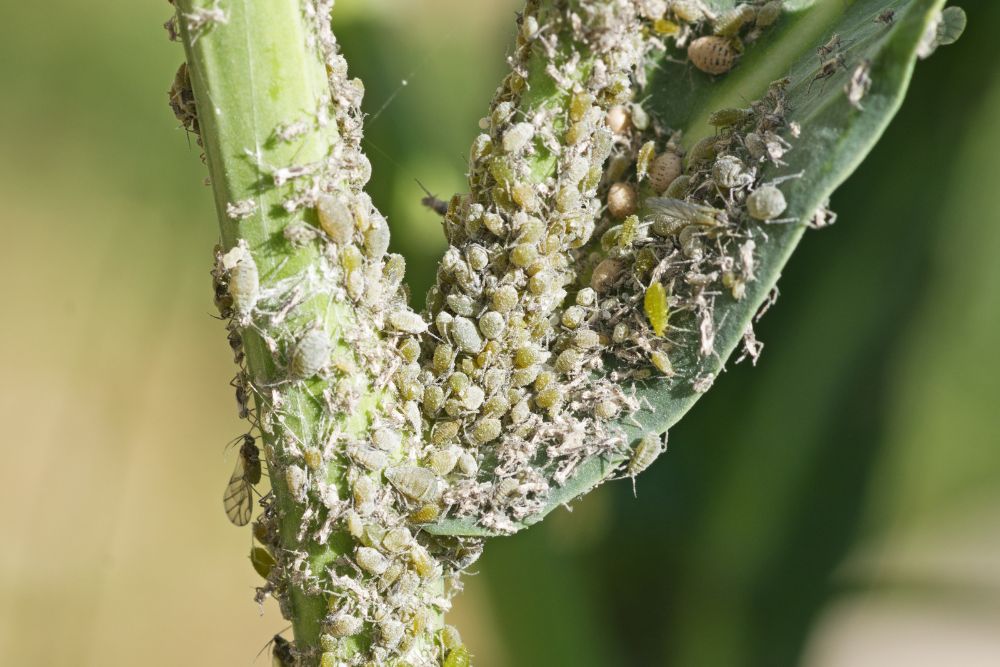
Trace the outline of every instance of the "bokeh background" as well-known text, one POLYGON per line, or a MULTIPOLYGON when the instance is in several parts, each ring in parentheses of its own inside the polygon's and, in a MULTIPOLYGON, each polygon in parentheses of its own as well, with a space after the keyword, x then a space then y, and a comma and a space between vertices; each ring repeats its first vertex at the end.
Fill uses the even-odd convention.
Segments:
MULTIPOLYGON (((808 236, 784 273, 781 299, 759 328, 767 347, 758 367, 734 366, 671 434, 671 451, 639 479, 637 499, 627 481, 609 485, 522 535, 491 542, 452 615, 482 667, 652 665, 711 667, 994 666, 1000 664, 1000 194, 997 159, 1000 154, 1000 3, 968 0, 969 28, 962 40, 919 66, 907 103, 874 153, 834 198, 839 224, 808 236)), ((213 318, 208 268, 217 231, 198 151, 166 108, 166 93, 182 52, 159 27, 169 14, 167 2, 53 0, 45 3, 9 2, 0 7, 0 295, 0 420, 4 424, 0 465, 0 666, 248 665, 283 621, 271 603, 260 612, 251 599, 257 580, 246 558, 251 535, 228 524, 219 499, 234 460, 222 447, 240 431, 228 381, 233 372, 222 325, 213 318)), ((438 221, 420 206, 417 179, 442 196, 462 189, 466 150, 501 72, 517 6, 515 0, 339 0, 337 26, 353 70, 366 81, 373 196, 391 219, 394 249, 407 254, 414 293, 421 301, 443 243, 438 221)))

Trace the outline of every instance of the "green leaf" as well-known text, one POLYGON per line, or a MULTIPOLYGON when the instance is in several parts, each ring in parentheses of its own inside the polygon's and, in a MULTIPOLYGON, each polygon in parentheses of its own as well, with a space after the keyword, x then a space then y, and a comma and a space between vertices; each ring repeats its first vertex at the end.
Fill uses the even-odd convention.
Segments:
MULTIPOLYGON (((868 154, 900 106, 912 74, 922 36, 936 22, 945 0, 857 0, 849 2, 819 0, 815 2, 791 2, 776 26, 747 48, 737 66, 723 77, 711 77, 680 61, 676 53, 655 64, 648 89, 653 95, 644 105, 667 127, 683 128, 683 145, 688 148, 715 131, 708 123, 709 114, 719 109, 744 106, 763 95, 771 82, 788 76, 792 81, 787 90, 788 120, 801 125, 801 134, 785 157, 786 167, 764 169, 763 180, 802 173, 781 186, 789 203, 785 216, 795 223, 766 225, 767 239, 758 244, 756 280, 748 284, 744 298, 738 302, 724 295, 717 301, 714 314, 716 355, 700 360, 693 344, 680 346, 670 355, 677 375, 669 381, 650 381, 634 386, 645 408, 619 425, 632 441, 649 432, 663 433, 679 420, 702 395, 691 388, 691 379, 704 374, 718 375, 776 284, 782 269, 814 215, 868 154), (840 36, 844 61, 828 78, 817 78, 823 62, 816 50, 836 35, 840 36), (872 84, 857 108, 848 100, 845 88, 856 68, 867 62, 872 84), (875 20, 886 9, 896 10, 890 23, 875 20)), ((553 488, 543 509, 523 522, 526 527, 610 478, 627 458, 623 456, 603 456, 586 461, 563 486, 553 488)), ((491 535, 471 519, 448 519, 427 529, 435 534, 491 535)), ((734 6, 734 0, 711 3, 718 11, 734 6)))

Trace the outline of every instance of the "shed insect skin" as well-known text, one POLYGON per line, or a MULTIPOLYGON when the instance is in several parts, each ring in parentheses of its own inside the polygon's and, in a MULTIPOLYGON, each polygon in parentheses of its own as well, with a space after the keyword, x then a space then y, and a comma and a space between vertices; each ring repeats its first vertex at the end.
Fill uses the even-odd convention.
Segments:
POLYGON ((855 67, 848 82, 844 87, 849 103, 857 110, 863 110, 864 108, 861 104, 861 100, 868 92, 873 82, 870 75, 871 60, 865 59, 855 67))
POLYGON ((253 436, 248 433, 241 437, 243 441, 235 467, 226 488, 223 498, 224 508, 228 517, 232 523, 238 526, 244 526, 249 522, 252 515, 253 499, 253 486, 261 481, 262 472, 259 449, 253 436))
POLYGON ((835 75, 838 69, 846 69, 847 65, 845 58, 841 53, 823 62, 817 73, 810 82, 807 88, 807 95, 810 91, 814 83, 819 80, 825 80, 835 75))
POLYGON ((878 23, 888 26, 892 25, 894 23, 896 10, 892 9, 886 9, 878 14, 872 21, 878 23))
POLYGON ((828 59, 831 55, 840 49, 843 45, 843 41, 841 37, 838 33, 834 33, 827 43, 817 48, 816 52, 821 61, 828 59))

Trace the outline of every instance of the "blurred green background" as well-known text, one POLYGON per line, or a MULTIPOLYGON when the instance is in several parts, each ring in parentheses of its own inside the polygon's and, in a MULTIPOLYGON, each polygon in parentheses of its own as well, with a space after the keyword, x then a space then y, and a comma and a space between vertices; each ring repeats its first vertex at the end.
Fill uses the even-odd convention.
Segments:
MULTIPOLYGON (((758 329, 767 346, 757 369, 735 364, 671 435, 671 451, 639 479, 637 500, 628 481, 609 485, 522 535, 490 542, 452 616, 483 667, 554 665, 784 666, 839 667, 1000 665, 1000 187, 1000 65, 996 43, 1000 3, 969 1, 969 28, 962 40, 919 66, 907 103, 878 148, 833 200, 841 221, 830 230, 809 234, 784 274, 781 299, 758 329)), ((198 150, 175 125, 165 95, 182 52, 159 27, 169 14, 167 2, 7 3, 0 11, 0 199, 3 209, 0 417, 5 425, 0 476, 5 522, 0 545, 0 665, 251 665, 269 636, 286 625, 270 602, 260 616, 252 598, 256 578, 246 559, 251 535, 228 525, 219 499, 233 462, 222 446, 241 431, 228 383, 233 371, 222 326, 214 319, 208 271, 216 224, 198 150)), ((416 302, 421 302, 443 244, 438 221, 420 206, 417 179, 442 197, 463 188, 466 151, 502 70, 517 5, 513 0, 338 1, 339 34, 355 73, 366 81, 373 196, 392 221, 395 249, 407 254, 416 302)))

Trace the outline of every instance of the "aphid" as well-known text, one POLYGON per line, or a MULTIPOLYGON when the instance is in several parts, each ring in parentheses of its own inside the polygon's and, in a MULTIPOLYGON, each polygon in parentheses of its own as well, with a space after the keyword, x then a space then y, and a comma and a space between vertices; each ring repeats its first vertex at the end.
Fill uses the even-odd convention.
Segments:
POLYGON ((470 434, 474 442, 481 445, 490 442, 495 439, 500 435, 502 429, 500 420, 493 417, 486 417, 477 421, 473 426, 470 434))
POLYGON ((743 187, 751 184, 754 179, 754 175, 746 170, 744 163, 737 157, 730 155, 723 155, 718 158, 714 164, 712 170, 713 179, 719 187, 728 190, 743 187))
POLYGON ((392 329, 400 332, 412 334, 420 334, 427 330, 428 325, 419 314, 409 310, 401 310, 392 312, 388 315, 387 320, 392 329))
POLYGON ((653 161, 649 171, 649 178, 652 189, 658 194, 663 192, 681 175, 682 169, 682 160, 677 154, 671 151, 667 151, 657 156, 653 161))
POLYGON ((870 76, 870 70, 871 62, 865 59, 855 67, 848 82, 844 87, 849 103, 858 110, 863 110, 861 103, 861 99, 867 94, 873 82, 870 76))
POLYGON ((441 666, 444 667, 470 667, 471 663, 471 659, 468 649, 464 646, 460 646, 450 650, 441 666))
POLYGON ((755 24, 757 28, 765 28, 774 24, 778 19, 783 11, 782 0, 771 0, 758 9, 755 24))
POLYGON ((402 494, 412 500, 423 503, 433 502, 439 499, 442 493, 442 489, 437 476, 430 469, 414 466, 398 466, 387 469, 384 473, 387 480, 402 494))
POLYGON ((329 235, 333 242, 342 245, 349 243, 353 237, 355 226, 354 217, 346 201, 339 196, 324 194, 318 198, 316 208, 321 228, 329 235))
POLYGON ((647 208, 653 210, 654 214, 660 214, 683 220, 690 224, 708 226, 712 226, 728 224, 728 217, 724 210, 701 204, 687 202, 679 199, 663 198, 650 198, 646 200, 647 208))
POLYGON ((327 365, 331 351, 331 343, 328 335, 321 327, 314 327, 305 333, 297 342, 292 352, 289 368, 292 377, 301 380, 307 379, 315 375, 327 365))
POLYGON ((279 635, 275 635, 273 639, 272 662, 273 667, 294 667, 296 658, 294 652, 292 643, 285 639, 279 635))
POLYGON ((823 62, 819 69, 807 88, 807 93, 810 92, 814 83, 819 80, 825 80, 835 75, 839 68, 846 68, 846 61, 841 53, 823 62))
POLYGON ((635 447, 626 468, 627 476, 633 478, 633 485, 635 477, 650 466, 664 449, 660 435, 649 433, 642 437, 635 447))
POLYGON ((881 12, 875 17, 874 22, 880 23, 887 26, 892 25, 895 19, 895 13, 896 13, 894 9, 886 9, 881 12))
POLYGON ((709 74, 720 75, 725 73, 732 69, 736 62, 738 53, 728 38, 717 36, 705 36, 696 39, 690 43, 687 51, 689 59, 696 68, 709 74))
POLYGON ((621 261, 613 258, 606 258, 600 262, 593 272, 591 277, 590 286, 596 293, 603 293, 608 291, 615 282, 622 271, 624 267, 621 261))
POLYGON ((753 112, 751 109, 731 108, 727 108, 714 111, 709 116, 708 123, 718 128, 741 125, 753 117, 753 112))
POLYGON ((646 289, 644 297, 644 311, 649 322, 654 332, 658 336, 662 336, 666 329, 669 316, 669 310, 666 290, 661 282, 654 282, 646 289))
POLYGON ((250 560, 254 569, 262 578, 267 579, 276 563, 273 557, 269 551, 262 547, 257 546, 252 548, 250 555, 250 560))
MULTIPOLYGON (((643 144, 638 151, 636 158, 636 171, 638 179, 641 182, 647 175, 652 162, 655 156, 655 140, 650 140, 643 144)), ((617 178, 620 173, 612 178, 617 178)), ((628 162, 627 158, 623 161, 628 162)))
POLYGON ((672 365, 667 354, 658 350, 654 350, 649 354, 650 363, 663 375, 669 377, 674 373, 672 365))
POLYGON ((333 637, 345 637, 354 635, 360 632, 363 626, 363 621, 357 617, 344 613, 339 613, 329 620, 325 628, 333 637))
POLYGON ((609 213, 616 219, 622 219, 634 213, 637 207, 637 195, 634 187, 628 183, 624 182, 619 182, 611 185, 607 195, 607 205, 609 213))
POLYGON ((700 0, 672 0, 671 5, 671 9, 676 17, 682 21, 690 23, 695 23, 705 18, 705 10, 700 0))
POLYGON ((377 550, 373 548, 363 546, 357 548, 355 552, 355 559, 359 567, 370 574, 379 575, 386 571, 389 565, 389 560, 377 550))
POLYGON ((649 116, 641 104, 635 103, 630 106, 630 117, 632 125, 638 130, 645 131, 649 125, 649 116))
POLYGON ((366 255, 371 259, 379 259, 387 252, 390 241, 390 230, 387 221, 382 216, 377 215, 370 222, 369 228, 365 231, 364 238, 364 244, 366 255))
POLYGON ((690 189, 692 178, 690 175, 682 174, 678 176, 662 194, 668 198, 679 199, 683 199, 687 194, 690 189))
POLYGON ((244 322, 248 320, 259 298, 260 290, 258 269, 254 260, 248 249, 245 241, 241 239, 238 244, 221 257, 223 266, 228 271, 228 290, 237 316, 244 322))
POLYGON ((534 136, 535 130, 533 124, 526 122, 522 122, 514 125, 505 132, 502 141, 503 150, 508 153, 516 153, 522 150, 534 136))
POLYGON ((606 122, 610 130, 617 135, 622 135, 627 132, 629 125, 629 112, 623 105, 615 105, 606 113, 606 122))
POLYGON ((196 106, 188 68, 186 62, 182 62, 175 75, 171 88, 168 93, 170 105, 177 119, 186 130, 198 136, 199 128, 196 106))
POLYGON ((765 184, 759 187, 748 196, 746 202, 747 210, 752 218, 762 221, 770 221, 781 215, 787 207, 787 202, 781 190, 774 186, 765 184))
POLYGON ((246 374, 242 372, 234 377, 230 384, 235 390, 235 398, 237 403, 239 418, 244 419, 250 418, 251 410, 249 404, 249 400, 251 392, 246 374))
POLYGON ((687 155, 687 163, 691 168, 699 164, 699 163, 715 159, 718 151, 718 141, 716 136, 710 136, 702 139, 695 144, 689 151, 687 155))
POLYGON ((477 354, 483 349, 483 342, 475 323, 464 317, 459 316, 454 318, 450 323, 449 330, 452 340, 459 349, 468 353, 477 354))
POLYGON ((241 446, 234 470, 226 487, 223 498, 225 512, 232 523, 238 526, 243 526, 249 523, 252 513, 253 486, 260 482, 262 471, 258 448, 255 443, 255 438, 249 434, 242 436, 243 442, 241 446))
POLYGON ((745 25, 754 21, 757 14, 756 8, 750 5, 743 4, 737 6, 718 17, 714 24, 714 34, 725 37, 735 37, 745 25))

